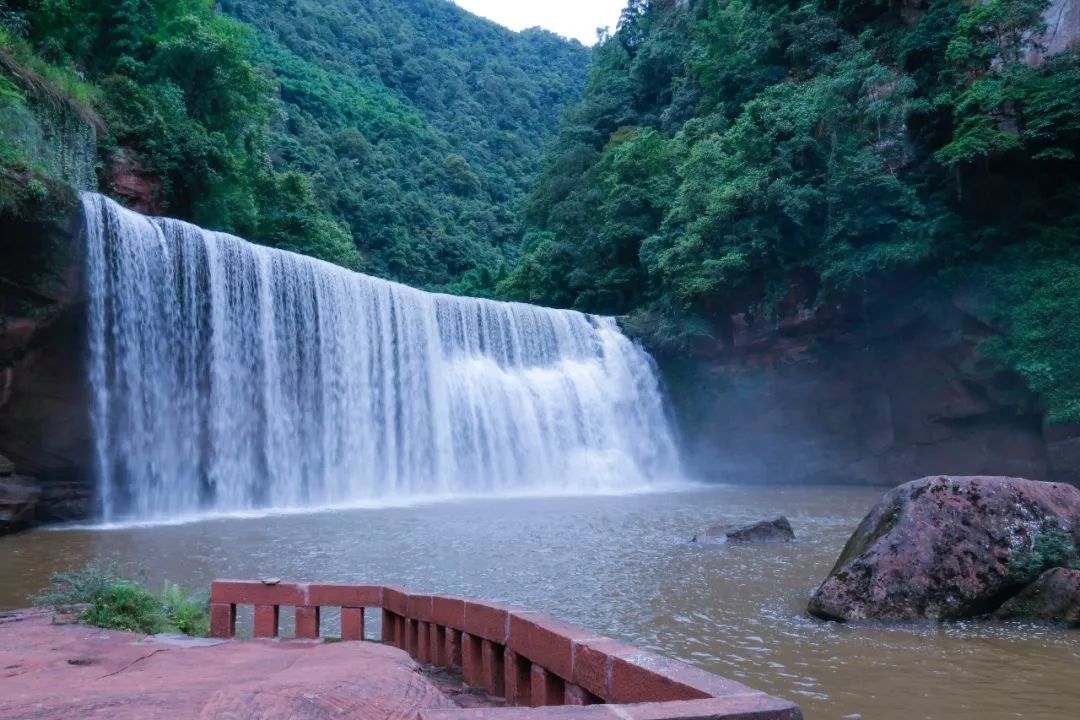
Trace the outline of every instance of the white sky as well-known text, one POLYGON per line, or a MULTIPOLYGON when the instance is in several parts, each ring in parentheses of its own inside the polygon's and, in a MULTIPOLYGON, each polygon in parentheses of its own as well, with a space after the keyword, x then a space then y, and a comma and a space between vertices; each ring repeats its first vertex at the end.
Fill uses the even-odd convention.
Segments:
POLYGON ((460 6, 475 14, 480 15, 515 30, 539 26, 566 37, 576 38, 586 45, 593 45, 596 40, 595 32, 598 27, 609 26, 613 32, 626 0, 453 0, 460 6))

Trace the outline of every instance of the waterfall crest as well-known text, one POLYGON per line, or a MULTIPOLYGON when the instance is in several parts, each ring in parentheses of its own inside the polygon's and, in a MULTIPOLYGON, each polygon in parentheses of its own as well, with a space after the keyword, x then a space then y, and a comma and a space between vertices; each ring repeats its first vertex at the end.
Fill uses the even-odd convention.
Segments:
POLYGON ((486 493, 621 491, 679 477, 677 453, 652 359, 621 333, 614 319, 524 305, 428 293, 173 220, 140 216, 95 193, 82 196, 86 230, 89 309, 89 373, 102 509, 105 518, 164 519, 203 512, 341 505, 383 498, 486 493))

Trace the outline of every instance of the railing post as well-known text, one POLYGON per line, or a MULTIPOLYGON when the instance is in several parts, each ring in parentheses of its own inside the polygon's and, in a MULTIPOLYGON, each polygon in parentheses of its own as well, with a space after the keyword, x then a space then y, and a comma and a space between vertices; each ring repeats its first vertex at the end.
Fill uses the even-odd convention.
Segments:
POLYGON ((414 619, 406 617, 404 622, 406 629, 406 634, 404 650, 413 658, 417 658, 418 632, 419 634, 418 622, 414 619))
POLYGON ((430 664, 430 654, 431 644, 429 636, 430 626, 429 622, 417 621, 417 641, 414 656, 420 664, 430 664))
POLYGON ((436 624, 432 624, 432 631, 430 632, 431 646, 431 661, 434 665, 445 668, 450 668, 450 663, 446 652, 447 644, 447 627, 436 624))
POLYGON ((505 692, 504 661, 503 647, 495 644, 491 641, 484 639, 481 643, 481 661, 483 686, 487 694, 498 697, 503 697, 505 692))
POLYGON ((445 667, 451 670, 461 670, 463 665, 461 645, 462 634, 460 630, 446 627, 445 647, 444 651, 445 655, 445 667))
POLYGON ((226 639, 230 639, 235 636, 236 614, 236 605, 229 603, 211 603, 211 636, 215 638, 226 639))
POLYGON ((254 609, 253 624, 253 637, 258 638, 270 638, 277 637, 279 625, 279 612, 280 606, 276 605, 255 605, 254 609))
POLYGON ((482 670, 482 663, 480 643, 480 638, 473 636, 468 633, 462 632, 461 637, 462 671, 464 682, 473 687, 480 687, 483 681, 482 670))
POLYGON ((320 608, 316 606, 299 606, 295 608, 296 639, 318 639, 320 630, 320 608))
POLYGON ((521 706, 530 706, 531 679, 530 675, 531 665, 527 660, 508 648, 504 652, 505 698, 508 705, 521 706))
POLYGON ((564 693, 562 680, 542 667, 536 664, 532 664, 531 675, 531 706, 536 707, 563 704, 564 693))
POLYGON ((397 628, 398 622, 398 617, 387 609, 382 609, 382 643, 398 646, 398 632, 397 628))
POLYGON ((344 641, 360 641, 364 640, 364 608, 341 607, 341 639, 344 641))

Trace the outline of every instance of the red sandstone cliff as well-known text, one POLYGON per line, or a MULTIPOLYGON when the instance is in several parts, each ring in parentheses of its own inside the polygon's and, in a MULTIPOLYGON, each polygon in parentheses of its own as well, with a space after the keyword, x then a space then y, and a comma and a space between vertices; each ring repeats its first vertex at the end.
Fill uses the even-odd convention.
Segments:
POLYGON ((729 338, 696 348, 690 357, 660 359, 679 421, 690 469, 709 480, 742 482, 844 483, 896 485, 918 477, 936 474, 1001 474, 1080 483, 1080 427, 1045 425, 1039 398, 1030 392, 1022 378, 979 353, 981 344, 998 333, 965 295, 929 295, 915 291, 897 293, 894 304, 867 317, 844 317, 826 308, 813 309, 812 289, 794 285, 780 321, 760 321, 740 312, 731 318, 729 338))
MULTIPOLYGON (((90 510, 91 488, 89 480, 91 452, 87 397, 83 373, 84 331, 81 279, 82 258, 76 230, 76 199, 70 190, 52 186, 42 200, 0 212, 0 424, 0 453, 14 463, 14 474, 0 484, 0 508, 8 508, 0 516, 10 515, 11 529, 39 522, 85 517, 90 510)), ((7 521, 0 517, 0 533, 7 521)))

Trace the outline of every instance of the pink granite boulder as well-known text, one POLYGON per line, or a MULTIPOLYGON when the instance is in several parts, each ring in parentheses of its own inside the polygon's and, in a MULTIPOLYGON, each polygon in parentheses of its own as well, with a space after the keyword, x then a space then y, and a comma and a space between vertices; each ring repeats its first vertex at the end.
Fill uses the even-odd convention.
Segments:
POLYGON ((1019 619, 1043 621, 1066 624, 1072 627, 1080 627, 1080 569, 1055 568, 1045 572, 1033 583, 1007 602, 993 614, 1002 619, 1019 619))
POLYGON ((873 619, 901 620, 966 618, 992 612, 1038 577, 1044 570, 1074 561, 1080 538, 1080 490, 1070 485, 1003 477, 964 477, 934 476, 907 483, 887 493, 855 531, 830 574, 812 596, 808 611, 820 618, 845 621, 873 619))

